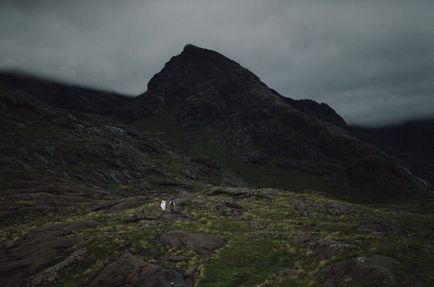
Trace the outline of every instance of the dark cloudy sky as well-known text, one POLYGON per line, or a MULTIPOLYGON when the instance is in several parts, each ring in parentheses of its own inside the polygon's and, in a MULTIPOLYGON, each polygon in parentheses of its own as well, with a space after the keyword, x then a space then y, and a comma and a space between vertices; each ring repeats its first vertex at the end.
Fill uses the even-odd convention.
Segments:
POLYGON ((378 125, 434 115, 434 0, 304 0, 300 1, 280 0, 112 0, 0 0, 0 69, 16 69, 79 84, 135 95, 143 92, 150 77, 157 72, 170 57, 180 52, 185 44, 189 43, 216 50, 237 61, 257 74, 264 82, 284 95, 294 98, 309 98, 330 104, 350 123, 366 125, 378 125))

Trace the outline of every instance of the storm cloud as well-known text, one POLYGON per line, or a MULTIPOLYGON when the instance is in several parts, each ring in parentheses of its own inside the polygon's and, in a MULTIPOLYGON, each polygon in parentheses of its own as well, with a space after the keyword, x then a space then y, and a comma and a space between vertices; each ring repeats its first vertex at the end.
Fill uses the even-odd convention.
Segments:
POLYGON ((144 92, 148 81, 171 56, 178 54, 187 43, 215 50, 235 60, 255 73, 267 84, 285 96, 293 98, 308 98, 329 104, 350 123, 364 125, 382 125, 412 119, 434 116, 434 1, 374 0, 357 1, 331 0, 305 1, 261 0, 151 0, 147 1, 131 0, 80 0, 75 1, 63 0, 0 0, 0 69, 22 71, 77 84, 134 95, 144 92))

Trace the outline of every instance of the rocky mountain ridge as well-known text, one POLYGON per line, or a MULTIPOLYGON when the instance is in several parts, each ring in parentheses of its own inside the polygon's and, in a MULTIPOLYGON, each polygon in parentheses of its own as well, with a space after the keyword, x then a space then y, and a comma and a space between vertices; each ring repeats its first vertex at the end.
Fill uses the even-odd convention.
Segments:
POLYGON ((416 190, 421 187, 421 183, 406 172, 406 167, 401 163, 369 143, 357 137, 334 110, 325 104, 321 104, 308 100, 295 100, 282 96, 262 82, 258 77, 235 62, 216 52, 187 44, 181 54, 170 59, 161 71, 150 80, 147 92, 137 98, 135 109, 141 111, 146 110, 148 114, 154 115, 166 111, 173 111, 172 121, 176 122, 180 127, 188 127, 202 131, 213 127, 224 130, 222 137, 230 138, 242 144, 253 144, 259 149, 258 153, 264 153, 271 158, 276 158, 281 162, 280 166, 289 166, 295 170, 302 170, 315 175, 321 174, 325 178, 334 178, 340 186, 365 192, 394 193, 403 193, 416 190))
POLYGON ((417 190, 422 182, 404 168, 409 161, 397 154, 391 153, 350 129, 330 107, 307 100, 294 100, 283 97, 262 83, 255 75, 218 53, 188 45, 181 54, 173 58, 150 82, 148 91, 137 98, 126 98, 121 96, 20 75, 0 74, 0 286, 174 286, 329 286, 433 286, 433 251, 432 196, 417 190), (368 198, 368 194, 384 195, 382 203, 356 204, 336 199, 342 187, 347 194, 368 198), (176 202, 175 211, 161 210, 159 205, 162 198, 176 202), (404 202, 397 200, 404 195, 404 202))

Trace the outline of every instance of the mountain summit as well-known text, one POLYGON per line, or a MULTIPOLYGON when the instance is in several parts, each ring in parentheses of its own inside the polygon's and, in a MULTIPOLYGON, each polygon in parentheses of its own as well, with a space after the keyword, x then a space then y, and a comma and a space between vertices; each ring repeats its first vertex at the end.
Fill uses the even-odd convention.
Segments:
POLYGON ((234 61, 214 51, 188 44, 180 54, 171 58, 160 72, 153 77, 148 84, 148 90, 138 98, 135 109, 139 109, 135 114, 157 115, 162 112, 170 114, 170 121, 187 130, 203 131, 217 129, 224 131, 210 141, 233 140, 239 145, 249 145, 251 150, 245 150, 245 159, 260 154, 261 160, 250 159, 246 161, 272 163, 280 170, 283 169, 289 172, 302 172, 321 177, 322 181, 353 189, 372 192, 389 193, 405 192, 415 189, 419 184, 406 170, 402 164, 353 134, 339 115, 326 104, 320 104, 310 100, 295 100, 281 95, 269 87, 251 72, 234 61))
POLYGON ((171 58, 165 65, 163 69, 152 78, 148 84, 148 91, 142 96, 150 103, 160 103, 160 105, 169 106, 180 105, 178 120, 185 124, 200 124, 199 121, 226 120, 233 124, 237 121, 249 120, 252 116, 244 117, 248 114, 266 114, 275 112, 283 105, 285 110, 300 110, 309 114, 312 113, 321 118, 340 124, 344 123, 343 119, 324 103, 320 105, 312 101, 296 101, 283 97, 263 83, 257 76, 234 61, 214 51, 201 48, 188 44, 184 48, 181 54, 171 58))
POLYGON ((162 71, 155 75, 148 84, 148 93, 151 95, 158 95, 164 97, 168 104, 172 103, 185 97, 190 93, 192 89, 211 80, 219 79, 223 77, 230 78, 236 75, 243 77, 237 80, 249 78, 259 80, 251 73, 243 68, 235 62, 214 51, 201 48, 187 44, 180 55, 173 57, 165 65, 162 71))

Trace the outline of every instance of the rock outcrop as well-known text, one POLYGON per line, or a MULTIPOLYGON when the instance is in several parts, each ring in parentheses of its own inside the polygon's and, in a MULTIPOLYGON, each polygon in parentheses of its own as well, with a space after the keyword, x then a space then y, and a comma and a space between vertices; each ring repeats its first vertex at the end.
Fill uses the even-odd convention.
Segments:
POLYGON ((400 267, 400 262, 393 258, 380 255, 376 255, 369 257, 356 257, 349 260, 334 263, 322 269, 319 276, 321 278, 322 282, 321 286, 326 287, 331 287, 338 286, 345 282, 349 282, 369 284, 380 284, 383 286, 394 286, 396 279, 394 272, 400 267))
POLYGON ((55 278, 58 271, 85 258, 85 249, 81 249, 77 246, 84 240, 79 236, 74 236, 74 232, 81 229, 90 228, 95 228, 99 223, 92 221, 82 221, 80 222, 75 222, 53 225, 38 229, 26 235, 22 240, 15 242, 10 246, 0 249, 0 286, 21 286, 23 282, 30 281, 35 286, 51 280, 55 278))
POLYGON ((184 279, 183 275, 175 271, 162 268, 156 265, 147 263, 128 252, 124 252, 117 260, 104 267, 88 285, 90 287, 110 287, 123 286, 127 287, 138 286, 152 287, 175 286, 191 286, 184 279))
POLYGON ((178 250, 185 248, 190 249, 200 254, 205 255, 209 255, 215 250, 222 247, 226 244, 226 240, 222 237, 218 235, 201 233, 191 233, 183 231, 178 230, 176 231, 172 231, 165 234, 158 239, 164 244, 170 245, 173 249, 178 250))
POLYGON ((354 245, 332 240, 326 238, 312 239, 309 237, 299 237, 295 242, 299 244, 302 244, 312 251, 314 257, 318 260, 330 259, 330 258, 338 256, 342 254, 349 249, 353 248, 354 245))

